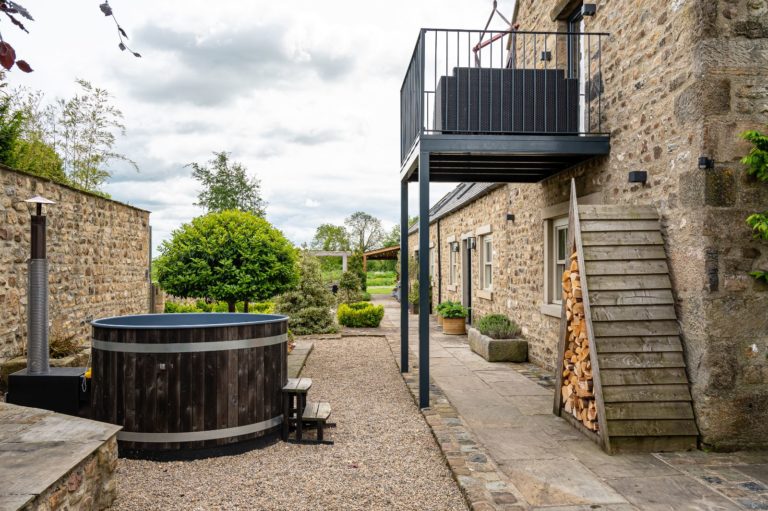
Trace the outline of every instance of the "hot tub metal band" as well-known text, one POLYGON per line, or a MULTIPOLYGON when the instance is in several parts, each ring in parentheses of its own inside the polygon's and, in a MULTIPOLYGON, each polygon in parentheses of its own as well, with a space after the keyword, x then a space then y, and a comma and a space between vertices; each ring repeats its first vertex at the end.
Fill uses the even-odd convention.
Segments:
POLYGON ((218 351, 222 351, 269 346, 282 343, 287 341, 287 333, 275 336, 249 339, 207 342, 175 343, 154 344, 146 343, 122 343, 92 339, 92 348, 104 351, 130 353, 184 353, 218 351))
POLYGON ((121 441, 132 442, 155 443, 168 443, 185 442, 209 440, 215 440, 223 438, 230 438, 259 432, 282 424, 283 420, 283 414, 278 416, 255 424, 222 429, 190 432, 160 433, 147 433, 119 431, 116 438, 121 441))

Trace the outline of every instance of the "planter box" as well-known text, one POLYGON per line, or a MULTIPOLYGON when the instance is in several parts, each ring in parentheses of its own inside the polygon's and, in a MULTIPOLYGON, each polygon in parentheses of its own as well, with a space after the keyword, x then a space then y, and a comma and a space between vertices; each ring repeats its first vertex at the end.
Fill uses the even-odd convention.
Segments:
POLYGON ((493 339, 482 334, 476 328, 470 328, 468 335, 471 350, 481 356, 487 361, 492 362, 527 362, 528 348, 527 341, 521 338, 511 339, 493 339))
POLYGON ((464 335, 466 332, 465 326, 466 324, 466 318, 443 318, 443 333, 449 335, 464 335))
POLYGON ((437 314, 437 324, 440 326, 444 325, 443 324, 444 319, 443 318, 440 314, 437 314))

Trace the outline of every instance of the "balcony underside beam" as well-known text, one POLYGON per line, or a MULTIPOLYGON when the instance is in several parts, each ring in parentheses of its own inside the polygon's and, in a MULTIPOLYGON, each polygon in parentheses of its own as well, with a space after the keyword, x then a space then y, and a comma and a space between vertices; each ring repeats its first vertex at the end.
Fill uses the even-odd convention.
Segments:
POLYGON ((418 154, 430 153, 430 182, 517 182, 526 183, 537 182, 557 173, 596 157, 609 154, 610 140, 608 135, 573 136, 555 135, 423 135, 414 147, 413 156, 405 161, 401 171, 401 181, 418 181, 418 154))

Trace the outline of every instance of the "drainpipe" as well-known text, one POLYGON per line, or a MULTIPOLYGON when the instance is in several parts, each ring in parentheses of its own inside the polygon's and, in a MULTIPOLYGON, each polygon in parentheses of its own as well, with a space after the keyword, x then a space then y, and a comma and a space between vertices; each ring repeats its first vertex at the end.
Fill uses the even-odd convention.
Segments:
POLYGON ((438 304, 442 302, 442 275, 441 252, 442 245, 441 241, 440 220, 439 218, 437 221, 437 270, 438 292, 438 304))

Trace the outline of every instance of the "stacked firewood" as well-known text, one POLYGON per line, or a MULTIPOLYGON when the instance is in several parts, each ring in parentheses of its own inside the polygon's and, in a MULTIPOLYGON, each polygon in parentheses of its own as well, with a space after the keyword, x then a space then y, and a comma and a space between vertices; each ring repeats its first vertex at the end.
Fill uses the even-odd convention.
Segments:
POLYGON ((587 428, 593 431, 598 431, 597 410, 593 387, 593 378, 587 329, 577 253, 573 253, 570 258, 570 267, 564 271, 562 278, 563 299, 565 303, 567 327, 567 339, 562 371, 562 384, 561 393, 564 410, 571 414, 587 428))

